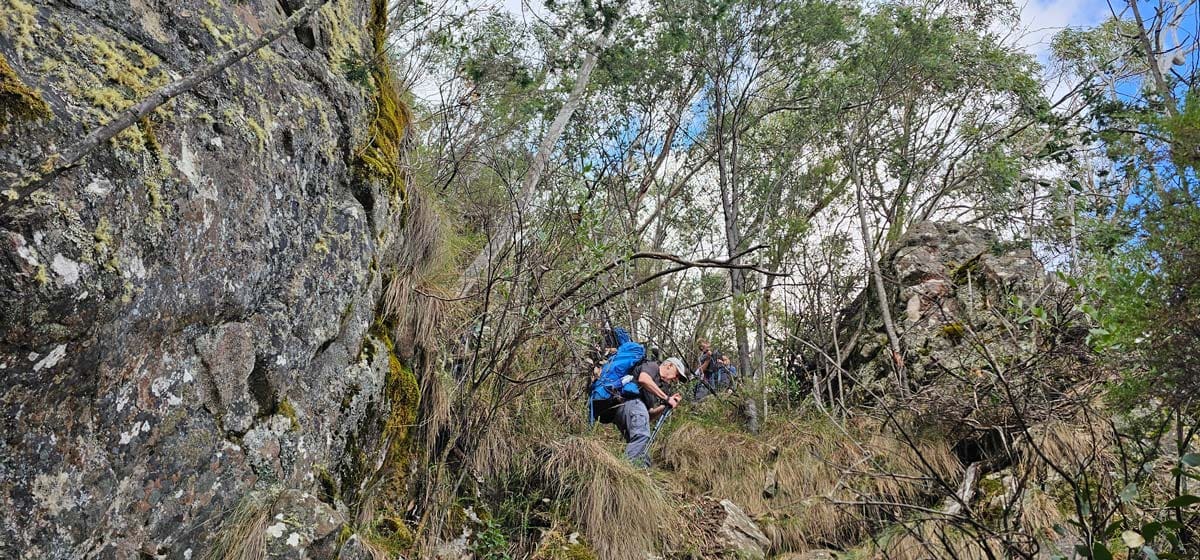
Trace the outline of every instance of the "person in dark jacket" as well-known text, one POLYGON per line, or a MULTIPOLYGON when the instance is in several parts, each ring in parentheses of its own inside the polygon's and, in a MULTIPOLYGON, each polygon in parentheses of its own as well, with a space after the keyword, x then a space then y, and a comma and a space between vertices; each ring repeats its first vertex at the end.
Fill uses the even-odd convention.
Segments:
MULTIPOLYGON (((687 372, 681 358, 670 358, 660 364, 650 361, 641 361, 627 376, 638 386, 639 396, 617 397, 604 402, 598 416, 601 422, 616 424, 627 444, 625 455, 634 465, 649 467, 648 446, 651 438, 650 423, 652 417, 656 418, 669 408, 675 408, 681 403, 682 397, 681 393, 668 394, 667 390, 677 382, 687 380, 687 372)), ((621 346, 613 357, 614 361, 624 359, 634 353, 632 347, 621 346)))

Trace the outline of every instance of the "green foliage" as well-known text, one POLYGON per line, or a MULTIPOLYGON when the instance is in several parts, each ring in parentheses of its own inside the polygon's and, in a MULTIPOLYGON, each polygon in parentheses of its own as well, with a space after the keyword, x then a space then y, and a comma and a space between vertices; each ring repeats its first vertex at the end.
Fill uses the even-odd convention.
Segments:
POLYGON ((347 81, 358 85, 364 88, 368 88, 372 87, 371 80, 371 61, 362 57, 362 56, 355 53, 348 58, 341 61, 341 65, 343 74, 347 81))
POLYGON ((512 556, 508 553, 509 543, 499 524, 494 520, 490 519, 485 521, 485 525, 477 534, 471 546, 472 552, 481 560, 511 560, 512 556))
POLYGON ((1182 111, 1175 115, 1168 115, 1162 119, 1161 130, 1170 141, 1170 156, 1175 165, 1181 168, 1196 168, 1196 164, 1200 161, 1200 96, 1193 90, 1188 89, 1182 111))

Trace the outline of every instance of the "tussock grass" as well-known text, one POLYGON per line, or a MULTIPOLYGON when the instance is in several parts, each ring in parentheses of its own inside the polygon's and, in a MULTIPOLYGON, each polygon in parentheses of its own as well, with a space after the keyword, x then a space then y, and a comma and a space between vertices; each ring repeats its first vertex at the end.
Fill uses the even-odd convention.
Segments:
POLYGON ((1051 496, 1036 488, 1026 489, 1018 514, 1018 520, 1022 528, 1028 533, 1037 537, 1054 538, 1056 534, 1054 529, 1056 525, 1065 525, 1066 519, 1059 506, 1051 496))
POLYGON ((600 558, 640 558, 674 544, 684 525, 684 521, 669 499, 646 473, 615 455, 596 440, 574 437, 548 444, 541 475, 567 509, 568 516, 581 531, 600 558))
POLYGON ((673 470, 689 492, 731 499, 761 523, 776 552, 798 552, 824 546, 849 547, 865 538, 869 532, 897 514, 896 508, 885 504, 922 502, 925 497, 941 494, 938 477, 953 487, 961 474, 961 465, 946 442, 915 440, 911 444, 871 420, 855 420, 843 429, 820 417, 778 422, 766 427, 759 437, 711 425, 687 423, 665 437, 658 453, 663 467, 673 470))
POLYGON ((266 531, 272 510, 278 496, 276 490, 263 493, 250 493, 243 497, 231 513, 224 518, 218 530, 211 549, 204 556, 204 560, 257 560, 266 558, 266 531))
MULTIPOLYGON (((412 189, 405 215, 395 216, 404 222, 395 227, 400 233, 385 261, 390 270, 390 278, 383 295, 383 315, 395 325, 394 338, 401 348, 421 348, 432 350, 439 348, 444 338, 444 331, 450 319, 460 306, 454 300, 458 283, 456 257, 459 248, 455 245, 452 224, 442 215, 435 202, 418 190, 412 189)), ((411 355, 402 355, 406 360, 411 355)))
POLYGON ((1071 475, 1087 472, 1104 473, 1109 465, 1116 465, 1112 451, 1115 445, 1111 428, 1082 420, 1070 422, 1055 420, 1029 430, 1031 437, 1020 441, 1017 446, 1020 456, 1018 467, 1021 472, 1033 475, 1036 480, 1044 479, 1054 470, 1052 466, 1071 475))
POLYGON ((1005 557, 1002 546, 994 540, 976 537, 963 532, 961 528, 939 520, 922 520, 892 527, 879 539, 867 547, 867 556, 872 559, 885 560, 927 560, 931 559, 988 560, 1005 557))

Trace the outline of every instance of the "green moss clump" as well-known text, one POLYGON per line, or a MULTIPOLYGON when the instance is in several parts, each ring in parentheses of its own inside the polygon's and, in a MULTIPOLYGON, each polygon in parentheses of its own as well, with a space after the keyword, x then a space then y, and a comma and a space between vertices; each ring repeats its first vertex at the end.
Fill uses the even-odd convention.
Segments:
POLYGON ((373 545, 386 551, 392 556, 398 556, 410 550, 414 542, 414 538, 410 529, 400 519, 392 517, 385 517, 372 523, 368 530, 360 534, 373 545))
MULTIPOLYGON (((388 464, 398 478, 402 479, 407 467, 411 450, 410 429, 415 425, 419 400, 419 386, 413 371, 402 364, 396 354, 390 338, 385 336, 383 340, 388 350, 389 370, 385 385, 385 396, 390 409, 384 432, 385 438, 389 443, 388 454, 388 464)), ((393 489, 398 496, 403 490, 401 479, 393 489)))
POLYGON ((581 542, 572 542, 559 531, 551 531, 546 534, 531 560, 597 560, 596 554, 581 542))
POLYGON ((337 544, 339 548, 345 544, 354 534, 354 533, 349 524, 343 524, 339 533, 337 540, 337 544))
MULTIPOLYGON (((339 487, 336 480, 332 475, 327 468, 322 465, 316 465, 313 467, 315 477, 320 486, 323 501, 330 502, 335 502, 342 499, 339 487)), ((348 530, 348 526, 343 529, 348 530)))
POLYGON ((7 126, 10 118, 25 120, 35 120, 52 117, 50 109, 37 91, 24 84, 3 55, 0 53, 0 120, 0 126, 7 126))
POLYGON ((966 334, 966 327, 960 322, 956 322, 941 326, 941 335, 955 344, 961 343, 966 334))
POLYGON ((367 144, 358 150, 357 156, 368 175, 384 180, 390 193, 403 204, 406 196, 402 170, 400 164, 404 140, 411 118, 408 107, 402 100, 393 78, 386 47, 388 20, 386 0, 372 0, 372 15, 369 27, 371 31, 375 53, 371 75, 375 86, 376 114, 369 127, 367 144))
POLYGON ((277 405, 277 413, 283 415, 291 421, 291 426, 293 430, 300 430, 300 425, 297 413, 293 405, 286 398, 277 405))

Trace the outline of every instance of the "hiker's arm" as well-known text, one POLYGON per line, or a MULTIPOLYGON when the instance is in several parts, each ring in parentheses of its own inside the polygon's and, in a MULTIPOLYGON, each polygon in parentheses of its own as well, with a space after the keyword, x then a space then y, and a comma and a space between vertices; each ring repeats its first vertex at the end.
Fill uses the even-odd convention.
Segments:
POLYGON ((637 383, 642 389, 648 391, 655 396, 664 401, 668 401, 670 398, 654 381, 650 375, 644 372, 639 372, 637 383))
POLYGON ((667 406, 665 405, 658 405, 648 410, 651 419, 656 419, 660 415, 666 410, 667 406))

